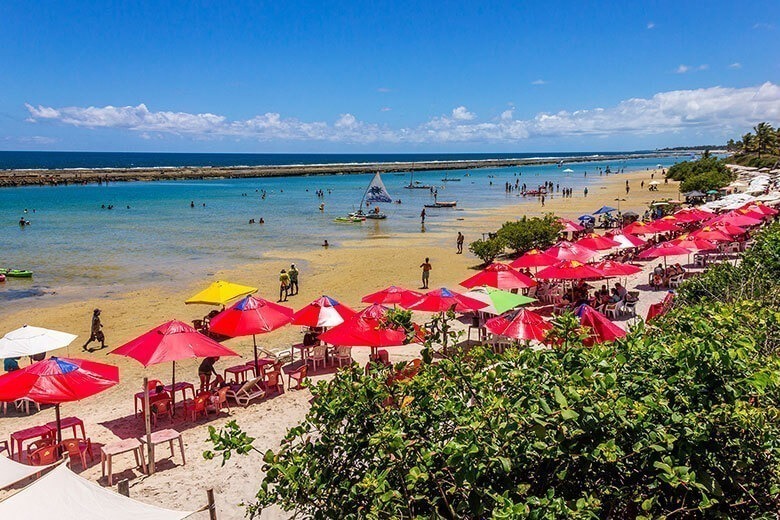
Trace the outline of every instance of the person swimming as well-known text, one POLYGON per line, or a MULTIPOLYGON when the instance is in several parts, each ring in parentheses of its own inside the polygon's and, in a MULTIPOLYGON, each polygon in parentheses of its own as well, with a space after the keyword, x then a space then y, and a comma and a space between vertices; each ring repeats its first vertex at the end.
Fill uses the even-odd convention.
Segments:
POLYGON ((325 239, 322 245, 322 247, 326 247, 325 248, 329 247, 329 243, 327 239, 325 239))

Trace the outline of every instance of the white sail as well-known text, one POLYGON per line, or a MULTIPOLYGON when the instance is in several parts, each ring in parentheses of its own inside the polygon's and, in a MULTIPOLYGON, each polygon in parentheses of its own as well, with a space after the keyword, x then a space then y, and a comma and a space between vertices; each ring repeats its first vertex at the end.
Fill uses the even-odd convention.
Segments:
POLYGON ((383 203, 388 203, 392 202, 392 198, 387 191, 382 181, 379 173, 377 172, 373 178, 366 191, 365 198, 364 197, 365 202, 374 203, 382 202, 383 203))

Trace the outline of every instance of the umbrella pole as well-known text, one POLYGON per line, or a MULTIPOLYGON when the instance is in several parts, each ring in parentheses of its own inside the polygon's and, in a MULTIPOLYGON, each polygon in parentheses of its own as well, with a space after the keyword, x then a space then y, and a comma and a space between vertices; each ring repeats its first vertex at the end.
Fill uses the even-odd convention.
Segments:
POLYGON ((175 389, 175 376, 176 372, 175 367, 175 361, 173 361, 172 364, 172 381, 171 386, 172 390, 171 394, 172 402, 172 409, 175 416, 175 395, 176 390, 175 389))
POLYGON ((254 334, 252 335, 253 339, 254 363, 254 371, 256 378, 258 374, 258 352, 256 340, 256 335, 254 334))
MULTIPOLYGON (((56 419, 57 431, 56 439, 58 444, 62 442, 61 426, 60 403, 55 404, 55 415, 56 419)), ((21 460, 21 454, 20 457, 21 460)))
POLYGON ((144 377, 143 383, 144 395, 144 417, 146 433, 147 449, 147 455, 149 463, 148 468, 148 472, 150 475, 154 473, 154 460, 151 439, 150 405, 149 400, 148 377, 144 377))

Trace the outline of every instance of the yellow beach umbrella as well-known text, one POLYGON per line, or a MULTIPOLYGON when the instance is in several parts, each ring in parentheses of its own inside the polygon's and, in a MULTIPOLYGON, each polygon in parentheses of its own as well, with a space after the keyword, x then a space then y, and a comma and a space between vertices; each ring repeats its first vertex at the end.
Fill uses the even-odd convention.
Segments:
POLYGON ((224 305, 229 301, 233 299, 251 294, 259 290, 253 287, 241 285, 225 281, 216 281, 208 287, 185 301, 185 304, 195 304, 224 305))

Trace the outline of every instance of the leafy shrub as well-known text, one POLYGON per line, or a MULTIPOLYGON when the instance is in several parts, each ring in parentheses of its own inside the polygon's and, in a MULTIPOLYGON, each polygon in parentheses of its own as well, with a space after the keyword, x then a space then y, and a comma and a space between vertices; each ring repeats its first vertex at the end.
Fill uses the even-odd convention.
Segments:
MULTIPOLYGON (((264 479, 250 514, 272 505, 312 518, 655 518, 664 516, 753 518, 772 517, 780 506, 780 364, 775 356, 762 356, 761 345, 780 322, 780 313, 749 302, 676 308, 651 329, 638 328, 616 343, 583 348, 581 344, 552 350, 510 349, 502 356, 480 347, 433 364, 424 364, 419 374, 407 382, 390 384, 384 371, 367 376, 356 367, 340 371, 331 382, 320 381, 314 391, 317 396, 306 419, 288 432, 279 450, 265 453, 264 479)), ((247 452, 247 438, 235 427, 211 435, 218 453, 247 452)))
POLYGON ((498 232, 498 236, 504 240, 507 246, 517 253, 521 253, 535 248, 540 249, 551 247, 557 240, 562 227, 556 216, 549 214, 542 217, 523 217, 521 220, 505 222, 498 232))
POLYGON ((504 251, 505 245, 505 240, 502 238, 497 236, 495 237, 484 240, 480 239, 469 244, 469 250, 476 256, 482 260, 484 264, 489 264, 504 251))

